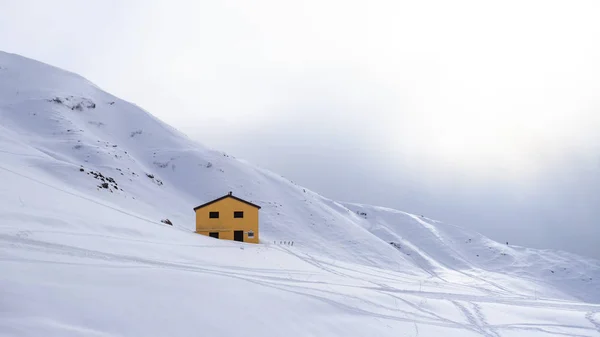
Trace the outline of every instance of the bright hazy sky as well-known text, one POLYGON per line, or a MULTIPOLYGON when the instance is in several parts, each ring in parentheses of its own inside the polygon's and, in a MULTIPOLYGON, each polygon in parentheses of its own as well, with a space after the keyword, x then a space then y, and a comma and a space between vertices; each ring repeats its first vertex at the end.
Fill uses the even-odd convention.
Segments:
POLYGON ((330 198, 377 204, 426 215, 474 229, 497 240, 544 248, 558 248, 600 257, 600 35, 600 1, 330 1, 244 0, 234 1, 58 1, 0 0, 0 48, 77 72, 109 92, 133 102, 210 147, 224 150, 277 172, 330 198))

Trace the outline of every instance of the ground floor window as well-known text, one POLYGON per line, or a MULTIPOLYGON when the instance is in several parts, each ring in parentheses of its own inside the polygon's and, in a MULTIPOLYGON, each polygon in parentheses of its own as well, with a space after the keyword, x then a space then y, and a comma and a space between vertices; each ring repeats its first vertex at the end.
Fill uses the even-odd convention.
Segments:
POLYGON ((247 232, 248 238, 254 238, 254 232, 251 230, 247 232))

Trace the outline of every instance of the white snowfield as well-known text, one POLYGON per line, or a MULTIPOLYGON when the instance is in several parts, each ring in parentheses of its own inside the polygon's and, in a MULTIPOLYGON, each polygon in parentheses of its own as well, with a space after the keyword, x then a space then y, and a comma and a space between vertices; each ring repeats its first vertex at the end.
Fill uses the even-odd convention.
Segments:
POLYGON ((201 146, 134 105, 106 93, 79 76, 14 54, 0 53, 0 336, 345 336, 479 336, 498 337, 521 336, 600 336, 600 261, 564 252, 523 248, 492 241, 479 234, 418 215, 380 207, 335 202, 268 171, 228 155, 201 146), (256 245, 218 240, 195 234, 193 207, 229 192, 262 206, 260 216, 261 244, 256 245), (169 218, 175 226, 164 225, 160 220, 169 218))

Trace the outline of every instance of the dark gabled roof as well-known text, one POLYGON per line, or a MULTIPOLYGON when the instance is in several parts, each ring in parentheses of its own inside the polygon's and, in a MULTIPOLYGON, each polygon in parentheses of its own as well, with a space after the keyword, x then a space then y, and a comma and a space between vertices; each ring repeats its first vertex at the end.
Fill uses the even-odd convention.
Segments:
POLYGON ((257 205, 237 197, 233 196, 230 191, 230 193, 221 197, 208 202, 204 204, 198 206, 194 208, 194 212, 195 211, 200 208, 202 208, 209 205, 224 199, 227 198, 232 198, 236 200, 257 208, 260 209, 261 207, 257 205))

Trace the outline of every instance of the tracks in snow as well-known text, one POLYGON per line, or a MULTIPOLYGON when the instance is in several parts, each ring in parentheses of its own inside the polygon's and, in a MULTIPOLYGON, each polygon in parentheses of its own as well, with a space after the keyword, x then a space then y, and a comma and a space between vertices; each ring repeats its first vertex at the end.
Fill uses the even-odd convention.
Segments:
POLYGON ((586 319, 594 326, 596 330, 600 333, 600 321, 596 320, 594 316, 599 313, 600 313, 600 311, 589 311, 585 316, 586 319))
MULTIPOLYGON (((83 258, 103 260, 108 262, 125 263, 131 263, 139 266, 163 268, 203 273, 242 280, 263 286, 300 295, 332 305, 345 312, 390 320, 438 326, 447 328, 464 329, 465 327, 459 323, 454 323, 450 321, 442 322, 419 315, 408 316, 411 313, 399 311, 395 314, 384 314, 354 306, 349 305, 326 294, 319 295, 311 292, 317 289, 298 286, 298 283, 318 284, 320 282, 310 282, 298 280, 291 280, 287 278, 248 274, 234 268, 202 267, 194 264, 176 263, 148 259, 126 255, 103 252, 71 246, 32 239, 25 236, 16 236, 0 234, 0 240, 16 248, 40 250, 46 253, 51 253, 83 258)), ((354 297, 358 300, 362 300, 366 304, 376 304, 365 298, 354 297)), ((346 294, 330 291, 330 295, 349 297, 346 294)), ((44 263, 50 261, 22 260, 17 261, 39 262, 44 263)))
MULTIPOLYGON (((369 279, 358 277, 354 274, 348 274, 338 271, 341 267, 331 266, 327 266, 322 262, 310 256, 306 257, 293 251, 294 250, 282 247, 277 247, 277 249, 290 253, 303 261, 321 269, 326 272, 343 277, 361 280, 376 285, 369 288, 371 289, 387 293, 408 294, 431 299, 450 300, 484 303, 493 303, 533 307, 553 308, 557 309, 578 311, 585 310, 595 310, 599 309, 599 305, 593 305, 579 304, 570 302, 562 303, 558 301, 537 301, 522 297, 511 297, 507 296, 499 297, 494 297, 477 295, 459 294, 444 292, 418 291, 395 288, 369 279)), ((400 280, 389 278, 388 280, 395 281, 400 280)), ((381 278, 375 275, 369 275, 376 278, 381 278)), ((357 271, 354 273, 363 273, 357 271)), ((365 289, 370 287, 361 287, 365 289)), ((382 279, 381 281, 387 281, 382 279)))
MULTIPOLYGON (((285 270, 269 270, 208 265, 199 265, 193 261, 173 262, 156 260, 128 255, 98 251, 68 245, 37 240, 25 235, 16 235, 0 234, 0 241, 5 246, 13 246, 18 249, 40 250, 47 253, 66 255, 75 257, 101 260, 111 263, 103 266, 123 267, 123 263, 128 267, 148 267, 163 268, 209 274, 238 279, 267 287, 300 295, 332 305, 345 312, 383 319, 455 329, 465 329, 489 337, 501 337, 498 329, 507 330, 528 330, 555 334, 548 328, 554 328, 543 324, 521 325, 493 325, 488 323, 479 303, 499 303, 517 306, 553 308, 564 310, 589 311, 584 317, 600 332, 600 324, 594 316, 599 312, 599 306, 554 302, 538 302, 507 298, 492 298, 484 296, 458 294, 439 292, 426 292, 402 290, 385 283, 391 276, 378 275, 322 263, 313 257, 306 257, 296 253, 292 255, 330 275, 338 276, 345 279, 355 279, 373 284, 373 287, 347 284, 337 284, 331 282, 302 280, 288 277, 285 270), (460 322, 415 304, 403 295, 413 295, 425 300, 429 298, 444 301, 449 300, 462 312, 468 323, 460 322), (358 292, 373 291, 377 294, 385 294, 405 304, 408 308, 398 307, 376 300, 367 295, 358 297, 350 288, 356 288, 358 292), (348 271, 340 271, 340 268, 348 271)), ((570 327, 581 329, 594 329, 582 327, 570 327)), ((288 249, 276 249, 284 252, 288 249)), ((47 261, 32 260, 43 263, 47 261)))
POLYGON ((482 335, 486 337, 501 337, 496 330, 487 323, 483 314, 480 307, 476 304, 471 303, 473 309, 472 311, 468 309, 462 304, 456 301, 451 301, 463 314, 469 323, 469 326, 482 335))
MULTIPOLYGON (((0 240, 12 245, 27 247, 54 253, 121 263, 127 262, 161 267, 165 267, 218 274, 226 276, 231 275, 252 278, 268 278, 273 281, 278 280, 293 284, 305 283, 310 284, 318 284, 324 282, 306 280, 292 279, 288 277, 272 277, 252 274, 244 275, 231 273, 232 269, 242 271, 265 271, 251 268, 222 267, 218 266, 199 266, 192 261, 176 262, 161 261, 132 256, 109 253, 33 239, 19 234, 15 235, 0 234, 0 240)), ((302 260, 322 270, 326 273, 345 278, 354 279, 373 284, 375 286, 353 286, 361 289, 377 291, 388 294, 405 294, 418 296, 423 298, 445 300, 484 303, 494 303, 521 306, 551 308, 565 310, 582 311, 586 310, 591 312, 587 317, 600 330, 600 323, 594 320, 593 315, 599 311, 600 306, 591 304, 582 304, 567 302, 536 301, 527 299, 504 297, 497 297, 491 298, 487 296, 425 291, 406 290, 397 288, 362 277, 357 277, 356 272, 360 275, 361 271, 355 271, 354 275, 337 271, 335 266, 325 266, 315 259, 303 257, 298 254, 292 254, 302 260)), ((281 275, 286 270, 278 270, 281 275)), ((367 274, 375 278, 379 276, 367 274)), ((386 279, 380 279, 382 283, 386 279)), ((286 248, 281 251, 288 251, 286 248)))

